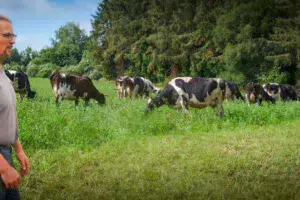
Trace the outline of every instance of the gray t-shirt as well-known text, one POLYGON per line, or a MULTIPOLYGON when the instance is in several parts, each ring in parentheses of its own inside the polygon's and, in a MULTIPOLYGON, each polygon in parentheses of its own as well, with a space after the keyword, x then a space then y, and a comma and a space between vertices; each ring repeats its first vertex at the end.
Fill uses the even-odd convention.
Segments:
POLYGON ((4 70, 0 68, 0 145, 11 145, 15 143, 18 137, 18 126, 16 108, 16 96, 13 88, 5 74, 4 70))

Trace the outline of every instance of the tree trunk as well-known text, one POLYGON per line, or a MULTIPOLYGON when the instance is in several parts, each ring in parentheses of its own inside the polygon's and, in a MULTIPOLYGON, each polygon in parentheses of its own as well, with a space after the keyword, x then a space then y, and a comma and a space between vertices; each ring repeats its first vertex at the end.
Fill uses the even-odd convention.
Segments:
POLYGON ((178 77, 178 64, 173 64, 171 68, 171 72, 170 77, 172 79, 176 77, 178 77))

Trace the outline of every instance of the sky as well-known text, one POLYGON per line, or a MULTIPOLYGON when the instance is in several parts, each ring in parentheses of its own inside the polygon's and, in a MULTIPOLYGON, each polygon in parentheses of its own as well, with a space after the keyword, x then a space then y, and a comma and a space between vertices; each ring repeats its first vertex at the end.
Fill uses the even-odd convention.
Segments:
POLYGON ((69 22, 73 22, 79 25, 82 30, 83 28, 88 35, 92 29, 90 21, 92 19, 92 15, 96 13, 97 6, 101 0, 0 0, 0 14, 8 16, 12 22, 14 31, 17 36, 14 47, 21 51, 29 46, 34 50, 38 51, 43 48, 52 46, 50 38, 55 38, 55 32, 62 26, 69 22))

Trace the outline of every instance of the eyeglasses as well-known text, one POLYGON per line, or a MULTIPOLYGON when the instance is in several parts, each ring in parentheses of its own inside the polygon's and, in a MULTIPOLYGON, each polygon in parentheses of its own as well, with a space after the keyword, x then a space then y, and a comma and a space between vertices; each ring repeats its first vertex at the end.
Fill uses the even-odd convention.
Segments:
POLYGON ((17 35, 16 35, 12 33, 0 33, 2 36, 10 40, 15 39, 16 39, 17 35))

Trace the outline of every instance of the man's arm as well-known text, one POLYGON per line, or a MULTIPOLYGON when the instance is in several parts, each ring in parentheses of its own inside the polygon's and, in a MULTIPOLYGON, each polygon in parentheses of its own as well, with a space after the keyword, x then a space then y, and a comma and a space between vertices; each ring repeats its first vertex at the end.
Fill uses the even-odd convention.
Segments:
POLYGON ((21 181, 20 177, 17 171, 12 167, 10 165, 0 153, 0 174, 2 179, 4 183, 6 188, 17 188, 21 181))
POLYGON ((30 169, 29 159, 27 157, 24 151, 23 150, 21 143, 19 139, 17 139, 17 141, 13 145, 16 155, 17 159, 18 159, 21 166, 20 173, 23 177, 23 175, 27 175, 29 173, 30 169))

